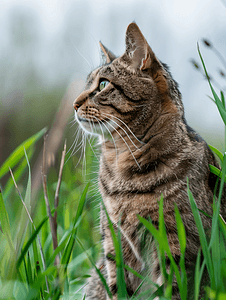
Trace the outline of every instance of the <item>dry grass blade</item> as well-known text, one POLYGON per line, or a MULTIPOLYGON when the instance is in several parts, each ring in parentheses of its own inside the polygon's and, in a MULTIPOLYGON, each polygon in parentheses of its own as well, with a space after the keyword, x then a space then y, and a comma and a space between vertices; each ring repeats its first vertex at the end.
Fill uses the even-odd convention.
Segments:
MULTIPOLYGON (((43 187, 44 193, 44 197, 48 215, 49 217, 50 227, 52 236, 53 244, 53 249, 55 250, 58 246, 57 236, 57 232, 54 223, 54 219, 51 213, 47 190, 47 183, 46 164, 46 155, 45 157, 46 151, 46 143, 47 135, 44 136, 43 156, 42 177, 43 187)), ((60 260, 58 254, 55 259, 55 265, 59 265, 60 264, 60 260)))

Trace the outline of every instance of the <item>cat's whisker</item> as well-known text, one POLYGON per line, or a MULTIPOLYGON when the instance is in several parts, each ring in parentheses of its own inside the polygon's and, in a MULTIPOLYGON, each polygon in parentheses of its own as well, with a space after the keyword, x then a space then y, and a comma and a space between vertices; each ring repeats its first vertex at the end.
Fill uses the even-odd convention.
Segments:
POLYGON ((141 168, 134 155, 131 149, 128 144, 124 138, 116 128, 111 124, 109 123, 111 122, 106 121, 108 125, 114 129, 122 139, 126 145, 130 152, 134 160, 139 168, 140 170, 141 168))
POLYGON ((74 141, 69 149, 66 154, 67 156, 68 152, 69 154, 71 150, 73 147, 73 149, 70 155, 64 164, 66 164, 73 155, 78 152, 81 147, 82 146, 80 146, 82 142, 80 140, 80 143, 78 143, 81 129, 79 126, 76 131, 76 136, 74 141), (74 150, 77 149, 76 151, 74 150))
POLYGON ((108 128, 104 123, 104 121, 103 123, 100 119, 99 121, 95 116, 95 118, 98 122, 99 123, 100 122, 106 129, 109 133, 111 137, 114 144, 116 156, 116 166, 118 161, 117 160, 118 155, 117 154, 117 148, 114 137, 113 138, 112 134, 108 128))
POLYGON ((70 128, 71 128, 78 122, 76 120, 72 120, 67 124, 71 125, 70 128))
MULTIPOLYGON (((79 159, 75 167, 75 170, 79 164, 81 160, 83 152, 82 154, 82 150, 84 149, 82 149, 80 155, 79 159)), ((73 155, 81 149, 82 147, 82 143, 81 146, 77 149, 75 153, 72 153, 71 157, 73 155)))
MULTIPOLYGON (((92 68, 92 66, 90 62, 85 58, 74 44, 73 45, 74 47, 81 57, 86 61, 90 68, 91 70, 92 68)), ((88 73, 89 73, 89 72, 88 71, 88 73)))
MULTIPOLYGON (((74 137, 75 135, 75 139, 72 145, 72 146, 75 145, 75 147, 79 139, 81 128, 78 126, 76 130, 73 135, 74 137)), ((72 147, 70 147, 70 148, 66 154, 69 152, 72 147)))
MULTIPOLYGON (((124 128, 121 128, 123 127, 109 117, 107 116, 115 117, 108 114, 102 113, 102 115, 105 115, 108 119, 114 123, 123 130, 128 137, 132 144, 139 150, 141 149, 138 147, 137 146, 132 140, 124 128)), ((121 120, 116 117, 115 118, 117 119, 125 125, 126 127, 134 137, 139 143, 144 144, 144 143, 139 140, 127 125, 121 120)))
MULTIPOLYGON (((90 139, 88 139, 89 144, 91 149, 95 156, 99 163, 99 159, 96 154, 92 146, 92 141, 91 143, 92 135, 90 135, 90 139)), ((92 120, 90 123, 92 128, 92 132, 94 132, 93 129, 94 126, 92 120)))
POLYGON ((83 144, 83 143, 81 140, 80 143, 77 145, 75 145, 73 150, 71 156, 75 155, 81 148, 83 144))
POLYGON ((73 114, 69 119, 70 120, 72 121, 69 121, 68 125, 69 124, 73 121, 76 119, 75 118, 73 114))
POLYGON ((77 165, 81 162, 79 161, 82 161, 82 174, 83 176, 83 171, 84 157, 84 146, 85 132, 82 131, 81 146, 81 151, 80 156, 78 162, 76 166, 79 166, 77 165))
POLYGON ((79 125, 73 135, 73 138, 75 135, 75 140, 78 140, 80 130, 81 130, 80 126, 79 125))
POLYGON ((92 136, 95 132, 94 131, 94 126, 93 121, 89 121, 89 122, 91 129, 92 134, 90 134, 90 140, 92 136))
POLYGON ((79 139, 80 134, 81 130, 80 126, 79 125, 73 135, 73 138, 75 135, 75 141, 78 141, 79 139))
POLYGON ((78 144, 80 145, 75 145, 72 152, 71 153, 69 157, 66 161, 65 164, 69 161, 68 160, 80 150, 82 146, 82 141, 78 144))
POLYGON ((103 138, 102 139, 105 150, 106 152, 106 148, 105 141, 104 132, 102 127, 102 123, 101 125, 99 121, 94 115, 94 117, 97 121, 101 130, 103 138))
POLYGON ((84 141, 83 148, 83 158, 82 171, 85 173, 82 175, 86 176, 86 137, 84 134, 83 141, 84 141))
POLYGON ((95 152, 92 146, 91 141, 92 140, 88 140, 88 142, 93 153, 98 161, 99 163, 100 161, 95 152))
POLYGON ((75 145, 76 148, 77 140, 77 139, 75 139, 70 147, 66 153, 66 155, 67 155, 75 145))

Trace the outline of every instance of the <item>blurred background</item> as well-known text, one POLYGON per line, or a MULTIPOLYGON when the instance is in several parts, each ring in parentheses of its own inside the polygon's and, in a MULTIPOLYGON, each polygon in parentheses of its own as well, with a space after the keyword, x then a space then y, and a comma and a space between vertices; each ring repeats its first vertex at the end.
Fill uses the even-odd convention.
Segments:
MULTIPOLYGON (((211 94, 208 84, 196 63, 201 66, 197 50, 197 42, 199 42, 202 54, 210 74, 215 81, 216 90, 222 89, 226 90, 225 71, 223 63, 212 49, 216 48, 226 59, 226 0, 192 0, 188 1, 172 0, 160 0, 156 1, 146 0, 107 0, 9 0, 1 0, 0 19, 0 165, 17 146, 23 141, 46 126, 50 129, 55 128, 51 135, 53 151, 52 164, 56 153, 61 152, 63 141, 67 137, 67 149, 72 144, 76 125, 71 126, 70 122, 73 118, 73 111, 72 104, 77 94, 81 91, 87 74, 101 63, 100 50, 98 44, 99 40, 118 56, 124 52, 124 36, 127 25, 132 21, 136 21, 158 58, 169 65, 174 78, 179 84, 182 93, 188 123, 196 130, 210 143, 222 150, 223 125, 214 103, 206 96, 211 94), (212 47, 208 47, 202 42, 203 37, 211 42, 212 47)), ((40 141, 32 165, 34 169, 43 142, 40 141)))

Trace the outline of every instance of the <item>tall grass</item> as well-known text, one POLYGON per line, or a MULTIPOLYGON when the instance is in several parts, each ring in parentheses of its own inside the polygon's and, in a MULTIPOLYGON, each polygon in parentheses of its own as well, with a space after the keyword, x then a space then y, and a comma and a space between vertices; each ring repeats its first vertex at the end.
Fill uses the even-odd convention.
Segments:
MULTIPOLYGON (((85 285, 91 268, 95 268, 110 298, 112 295, 105 279, 95 264, 100 251, 99 236, 98 232, 95 228, 98 223, 98 197, 94 197, 88 193, 89 182, 85 185, 81 175, 81 166, 78 166, 75 171, 72 159, 62 166, 62 175, 57 176, 56 170, 43 179, 44 191, 39 194, 37 203, 33 207, 32 198, 30 161, 34 152, 36 142, 44 135, 46 130, 44 129, 20 145, 9 157, 0 168, 0 179, 12 169, 10 178, 0 193, 0 220, 1 224, 0 241, 0 299, 85 299, 82 289, 85 285), (54 195, 57 189, 58 201, 54 195)), ((221 164, 221 171, 210 165, 210 171, 222 178, 219 190, 219 194, 214 196, 213 205, 212 226, 210 236, 205 234, 200 215, 205 212, 199 211, 188 184, 188 194, 194 218, 199 234, 201 247, 197 257, 194 273, 194 287, 189 286, 185 264, 186 238, 184 226, 178 209, 175 204, 175 215, 181 254, 179 266, 175 262, 168 243, 164 222, 163 205, 165 199, 161 198, 159 205, 159 229, 157 230, 150 221, 138 216, 141 223, 153 236, 157 245, 162 275, 165 281, 162 286, 152 283, 155 289, 150 297, 150 291, 139 292, 142 284, 151 281, 124 264, 121 243, 120 229, 116 233, 105 209, 109 224, 115 249, 115 257, 111 257, 116 260, 118 295, 118 299, 128 299, 124 275, 124 269, 141 278, 141 283, 131 299, 153 299, 157 296, 161 299, 172 299, 172 281, 174 275, 177 281, 181 299, 186 300, 190 289, 194 289, 194 300, 199 299, 201 283, 204 272, 208 272, 209 280, 205 287, 205 294, 204 299, 226 299, 226 224, 219 213, 222 192, 226 176, 226 154, 211 146, 212 151, 218 156, 221 164), (167 254, 171 264, 170 270, 166 269, 165 258, 167 254)), ((225 100, 223 92, 218 96, 209 81, 214 101, 226 126, 226 113, 225 100)), ((87 155, 87 164, 89 169, 94 158, 92 155, 87 155)), ((209 78, 201 54, 198 49, 207 78, 209 78)))
MULTIPOLYGON (((0 246, 0 299, 71 299, 82 299, 83 295, 82 287, 85 283, 92 265, 87 257, 86 252, 96 262, 100 246, 93 241, 99 240, 99 234, 97 229, 98 209, 97 201, 92 196, 87 194, 90 183, 84 184, 81 172, 81 165, 76 171, 71 160, 64 165, 61 186, 59 194, 59 203, 55 207, 53 201, 58 179, 53 172, 46 181, 46 190, 50 208, 50 215, 47 210, 43 192, 39 194, 37 203, 33 207, 31 192, 31 170, 29 162, 35 150, 35 144, 47 131, 43 129, 20 145, 9 157, 0 168, 0 180, 7 172, 11 171, 11 176, 4 188, 0 190, 0 246), (53 219, 57 211, 57 246, 54 248, 50 219, 53 219), (80 244, 76 241, 79 239, 80 244)), ((91 162, 91 157, 88 166, 91 162)))

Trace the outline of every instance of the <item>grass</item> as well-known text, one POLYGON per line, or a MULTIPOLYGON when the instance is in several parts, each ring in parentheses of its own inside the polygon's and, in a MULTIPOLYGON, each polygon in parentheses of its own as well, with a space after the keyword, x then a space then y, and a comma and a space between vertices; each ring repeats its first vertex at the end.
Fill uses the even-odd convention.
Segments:
MULTIPOLYGON (((35 215, 31 194, 31 170, 29 162, 33 156, 36 142, 44 135, 47 130, 43 129, 20 145, 8 158, 0 168, 0 179, 12 169, 10 178, 0 193, 0 220, 1 224, 0 241, 1 248, 0 253, 0 299, 79 299, 85 299, 82 289, 86 283, 91 268, 95 268, 101 279, 110 298, 112 295, 105 279, 95 264, 100 252, 101 245, 95 242, 101 240, 98 231, 94 229, 98 225, 99 203, 98 197, 94 197, 89 191, 90 181, 85 185, 81 173, 81 165, 74 169, 73 158, 65 164, 61 163, 59 175, 54 171, 47 177, 44 170, 43 179, 44 193, 40 192, 35 209, 35 215)), ((226 299, 226 223, 219 214, 220 202, 226 175, 226 154, 211 146, 212 151, 218 156, 221 164, 221 171, 210 165, 211 172, 224 179, 220 182, 219 194, 214 196, 213 203, 213 216, 209 216, 212 220, 212 226, 210 236, 206 236, 200 216, 203 212, 199 211, 188 184, 188 194, 196 225, 199 233, 201 246, 197 259, 194 274, 194 300, 199 298, 202 275, 207 271, 209 276, 209 282, 205 287, 205 295, 203 299, 226 299)), ((153 283, 156 291, 146 299, 153 299, 157 296, 161 299, 172 299, 172 280, 175 275, 178 284, 181 300, 187 300, 189 288, 185 264, 186 236, 184 226, 178 209, 175 204, 175 215, 181 254, 179 268, 170 251, 164 223, 163 204, 164 200, 162 197, 159 204, 159 230, 155 228, 151 222, 138 216, 139 220, 154 237, 158 249, 161 271, 165 282, 164 287, 153 283), (165 259, 165 253, 169 257, 171 264, 170 270, 166 272, 165 259)), ((116 233, 106 211, 115 249, 115 257, 117 272, 118 299, 128 299, 124 276, 124 268, 140 278, 142 282, 131 299, 142 299, 150 292, 146 291, 138 294, 143 282, 151 281, 124 264, 121 243, 120 230, 116 233)), ((226 127, 226 115, 225 100, 223 92, 218 96, 209 81, 214 100, 226 127)), ((90 152, 87 156, 87 165, 90 170, 94 158, 90 152)), ((201 54, 198 49, 207 79, 209 79, 201 54)), ((62 162, 64 162, 65 152, 63 152, 62 162)), ((92 179, 88 174, 87 178, 92 179)))
POLYGON ((44 129, 23 143, 13 152, 0 168, 0 180, 10 170, 12 176, 0 192, 0 220, 1 224, 0 241, 1 248, 0 253, 0 299, 70 299, 82 299, 82 293, 81 289, 85 283, 92 265, 88 259, 87 254, 96 262, 100 246, 93 241, 99 240, 99 232, 92 227, 97 227, 98 212, 96 200, 92 197, 91 193, 87 194, 90 183, 78 185, 78 182, 84 182, 81 175, 81 166, 75 172, 72 160, 65 164, 63 170, 61 186, 59 193, 59 203, 54 205, 55 191, 59 182, 55 173, 51 176, 53 180, 46 179, 46 195, 49 203, 50 213, 46 207, 45 197, 41 191, 38 197, 38 202, 35 208, 35 215, 32 211, 31 186, 31 172, 29 162, 35 150, 35 143, 44 135, 46 130, 44 129), (51 227, 50 219, 53 221, 57 211, 57 230, 51 227), (57 243, 53 243, 54 239, 53 234, 54 230, 57 231, 57 243))

